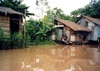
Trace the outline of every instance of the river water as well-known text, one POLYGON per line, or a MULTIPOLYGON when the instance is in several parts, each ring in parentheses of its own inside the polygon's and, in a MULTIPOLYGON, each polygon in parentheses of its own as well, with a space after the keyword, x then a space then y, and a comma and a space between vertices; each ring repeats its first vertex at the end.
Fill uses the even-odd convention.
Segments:
POLYGON ((51 46, 47 45, 49 46, 33 46, 29 48, 20 49, 6 50, 0 50, 0 71, 100 71, 100 54, 99 50, 100 51, 98 46, 92 45, 49 45, 51 46))

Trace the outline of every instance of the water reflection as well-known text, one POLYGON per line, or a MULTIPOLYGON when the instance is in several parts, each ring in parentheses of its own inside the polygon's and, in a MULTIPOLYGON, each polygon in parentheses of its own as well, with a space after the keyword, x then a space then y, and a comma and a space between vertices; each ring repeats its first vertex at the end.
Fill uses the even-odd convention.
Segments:
POLYGON ((94 59, 96 62, 100 62, 100 51, 99 53, 98 49, 94 48, 92 48, 94 59))
POLYGON ((100 53, 97 48, 92 48, 92 46, 88 45, 74 45, 70 46, 66 45, 67 46, 61 45, 56 45, 54 46, 37 46, 32 48, 20 49, 12 50, 8 50, 0 51, 0 71, 100 71, 100 53))

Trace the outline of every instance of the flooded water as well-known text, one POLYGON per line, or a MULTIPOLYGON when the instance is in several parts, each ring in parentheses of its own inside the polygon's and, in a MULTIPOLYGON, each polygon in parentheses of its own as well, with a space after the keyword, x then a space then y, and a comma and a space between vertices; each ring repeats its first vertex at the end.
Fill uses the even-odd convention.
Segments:
POLYGON ((100 71, 100 53, 98 48, 95 48, 98 46, 82 45, 74 45, 70 46, 66 45, 53 45, 49 46, 35 46, 28 48, 21 49, 5 50, 0 50, 0 71, 100 71))

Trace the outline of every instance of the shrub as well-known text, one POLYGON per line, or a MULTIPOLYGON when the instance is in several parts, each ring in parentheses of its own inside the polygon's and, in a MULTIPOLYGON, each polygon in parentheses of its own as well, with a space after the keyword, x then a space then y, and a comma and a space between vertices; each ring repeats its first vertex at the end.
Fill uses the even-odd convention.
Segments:
POLYGON ((37 20, 39 21, 35 20, 29 19, 31 20, 26 21, 25 26, 27 34, 29 34, 29 35, 31 39, 31 43, 34 45, 42 45, 45 44, 43 45, 53 44, 54 43, 51 39, 52 32, 53 26, 53 24, 51 24, 45 23, 39 20, 37 20))
POLYGON ((14 48, 22 48, 28 46, 30 42, 30 39, 28 35, 27 35, 23 37, 23 35, 20 31, 20 33, 15 33, 12 35, 11 36, 11 46, 14 48))
POLYGON ((0 26, 0 49, 3 49, 4 43, 4 32, 2 28, 0 26))

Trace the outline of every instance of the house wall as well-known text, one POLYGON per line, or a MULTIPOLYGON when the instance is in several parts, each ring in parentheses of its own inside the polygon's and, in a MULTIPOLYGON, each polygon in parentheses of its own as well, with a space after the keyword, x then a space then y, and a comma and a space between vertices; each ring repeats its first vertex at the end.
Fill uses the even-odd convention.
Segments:
POLYGON ((67 27, 65 27, 65 35, 69 38, 67 39, 73 42, 78 41, 79 41, 79 42, 84 40, 80 37, 80 33, 78 32, 73 31, 71 28, 67 27))
POLYGON ((9 17, 5 16, 0 16, 0 25, 3 30, 4 30, 4 34, 7 36, 11 34, 10 33, 9 30, 10 32, 10 28, 9 25, 10 27, 9 17))
POLYGON ((88 25, 87 29, 88 27, 91 31, 90 35, 89 33, 87 40, 88 38, 88 40, 97 41, 98 37, 98 31, 97 33, 98 29, 98 25, 93 24, 95 23, 89 22, 88 25))
POLYGON ((63 30, 59 28, 58 31, 57 40, 59 40, 60 41, 62 37, 63 31, 63 30))
MULTIPOLYGON (((10 27, 11 25, 10 20, 11 22, 11 20, 10 16, 6 16, 0 15, 0 25, 4 32, 4 35, 8 37, 9 37, 11 29, 10 27)), ((21 30, 21 24, 23 21, 22 22, 22 17, 21 17, 17 19, 18 21, 19 28, 18 31, 21 30)), ((12 18, 15 19, 16 21, 16 18, 12 18)), ((13 22, 13 24, 14 24, 14 23, 13 22)), ((13 28, 14 28, 14 27, 13 26, 13 28)))
POLYGON ((96 24, 90 21, 88 19, 82 18, 77 23, 83 26, 86 27, 91 30, 91 33, 89 35, 87 35, 87 40, 97 41, 98 40, 98 32, 97 32, 98 31, 98 25, 96 25, 96 24), (87 23, 86 23, 87 22, 87 23), (88 25, 87 25, 88 24, 88 25), (87 26, 86 25, 87 25, 87 26))
POLYGON ((75 38, 76 40, 75 35, 76 34, 71 34, 70 39, 70 41, 75 42, 75 38))
POLYGON ((68 40, 70 40, 71 30, 71 29, 67 27, 63 27, 65 28, 65 32, 64 30, 66 37, 67 35, 68 40))
POLYGON ((96 41, 98 40, 98 31, 97 33, 98 29, 98 26, 96 25, 94 26, 93 35, 93 40, 96 41))
POLYGON ((85 20, 84 19, 86 18, 81 18, 77 23, 83 26, 85 26, 85 20))
POLYGON ((100 26, 98 26, 98 37, 100 40, 100 26))
POLYGON ((82 36, 83 35, 78 32, 76 32, 70 35, 70 41, 74 42, 78 41, 76 42, 80 42, 84 41, 82 36))
POLYGON ((90 29, 91 31, 93 26, 94 28, 95 26, 95 24, 91 22, 88 22, 88 27, 86 27, 90 29))
POLYGON ((82 18, 77 22, 79 25, 89 28, 91 30, 92 26, 95 26, 95 24, 90 21, 84 18, 82 18), (87 22, 87 23, 86 23, 87 22), (88 24, 88 25, 87 24, 88 24), (87 26, 86 25, 87 25, 87 26))
POLYGON ((76 38, 75 36, 75 41, 81 41, 81 39, 79 35, 80 34, 75 34, 76 38))
POLYGON ((61 39, 63 35, 63 30, 61 25, 60 27, 61 23, 57 21, 55 21, 56 26, 55 24, 55 26, 58 31, 57 34, 56 39, 60 41, 61 41, 61 39))

